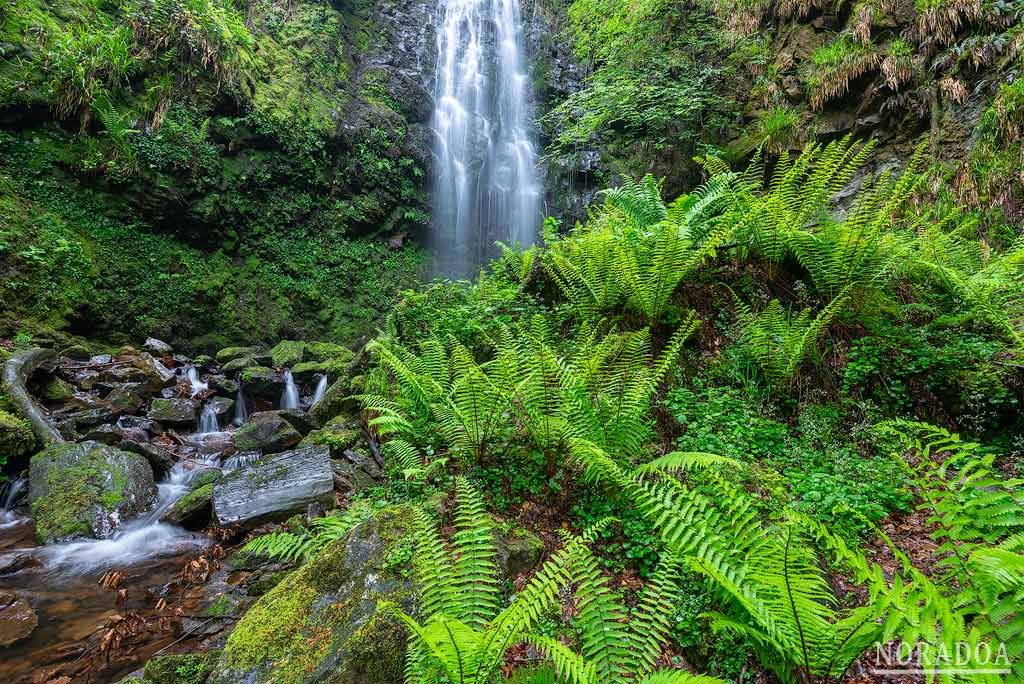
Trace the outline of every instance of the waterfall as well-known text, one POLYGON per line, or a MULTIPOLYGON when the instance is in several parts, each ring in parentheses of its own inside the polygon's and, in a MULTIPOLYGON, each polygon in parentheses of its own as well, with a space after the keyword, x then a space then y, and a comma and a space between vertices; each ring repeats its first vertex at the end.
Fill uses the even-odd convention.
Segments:
POLYGON ((5 486, 0 489, 3 495, 0 499, 0 527, 6 526, 9 523, 15 523, 22 519, 13 510, 27 490, 28 484, 28 479, 24 477, 20 477, 7 482, 5 486))
POLYGON ((442 0, 437 21, 437 70, 434 114, 433 247, 443 275, 467 276, 491 254, 495 240, 533 244, 540 222, 540 184, 536 172, 537 156, 534 143, 529 79, 523 63, 522 34, 518 0, 442 0))
POLYGON ((280 409, 297 409, 299 406, 299 394, 290 370, 286 369, 284 372, 285 388, 280 401, 280 409))
POLYGON ((244 425, 247 421, 248 417, 242 383, 240 382, 237 390, 234 411, 233 423, 237 426, 244 425))
POLYGON ((204 434, 219 432, 219 424, 218 417, 212 403, 207 402, 204 406, 201 413, 199 423, 199 434, 204 434))
POLYGON ((328 385, 328 378, 326 374, 321 374, 318 381, 312 400, 311 405, 315 404, 322 399, 326 392, 328 385))
POLYGON ((208 384, 200 380, 198 374, 197 369, 193 366, 188 366, 186 372, 186 376, 191 386, 191 396, 194 397, 200 393, 208 389, 208 384))

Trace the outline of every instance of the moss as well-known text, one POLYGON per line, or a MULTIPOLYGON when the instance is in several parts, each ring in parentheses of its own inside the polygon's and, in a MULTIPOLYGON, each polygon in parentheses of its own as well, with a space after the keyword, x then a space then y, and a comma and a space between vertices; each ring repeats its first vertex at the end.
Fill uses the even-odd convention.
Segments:
POLYGON ((284 580, 291 572, 290 570, 282 570, 261 576, 253 581, 249 582, 246 588, 246 593, 250 596, 262 596, 274 588, 284 580))
POLYGON ((306 344, 306 351, 308 356, 316 361, 339 360, 343 359, 349 361, 354 357, 354 353, 348 348, 338 344, 323 342, 314 342, 306 344))
MULTIPOLYGON (((352 679, 340 671, 330 672, 329 682, 370 682, 401 681, 401 652, 393 659, 397 666, 381 665, 384 655, 374 643, 387 644, 396 638, 397 626, 374 613, 362 628, 352 634, 345 634, 345 626, 353 620, 353 611, 366 609, 361 600, 338 600, 332 596, 357 572, 367 572, 367 584, 375 567, 380 567, 381 557, 352 559, 347 537, 334 543, 259 599, 228 638, 225 650, 225 663, 230 669, 265 672, 257 681, 291 684, 303 681, 321 666, 335 647, 362 654, 364 663, 359 667, 385 669, 389 675, 397 667, 397 678, 380 680, 370 678, 352 679), (269 671, 262 670, 271 663, 269 671)), ((381 539, 380 552, 385 554, 403 539, 412 527, 412 508, 395 507, 382 510, 375 515, 373 528, 358 526, 353 534, 371 529, 381 539)), ((351 656, 345 656, 345 671, 356 665, 351 656)), ((397 575, 386 578, 375 577, 374 582, 398 580, 397 575)), ((401 601, 408 597, 403 595, 391 599, 401 601)))
POLYGON ((269 351, 273 362, 276 367, 289 367, 302 362, 305 355, 305 343, 300 341, 290 341, 286 340, 280 342, 269 351))
POLYGON ((240 381, 246 384, 272 382, 276 379, 276 375, 272 368, 260 366, 252 366, 242 370, 239 377, 240 381))
POLYGON ((355 447, 361 437, 361 431, 346 424, 351 420, 348 416, 339 416, 331 420, 326 426, 309 434, 301 441, 300 446, 319 445, 328 446, 332 458, 338 457, 346 450, 355 447))
POLYGON ((217 362, 223 364, 229 361, 240 358, 248 357, 260 352, 260 347, 228 347, 218 350, 215 356, 217 362))
POLYGON ((29 422, 0 409, 0 466, 7 459, 25 455, 34 448, 36 441, 29 422))
POLYGON ((71 385, 62 379, 54 377, 46 384, 42 394, 43 398, 52 402, 61 402, 69 399, 74 395, 74 390, 71 385))
POLYGON ((144 676, 146 681, 152 684, 201 684, 205 682, 220 655, 219 651, 214 650, 207 653, 157 656, 149 660, 144 667, 144 676))
POLYGON ((205 617, 222 617, 235 615, 237 608, 236 603, 229 598, 226 594, 222 594, 202 612, 205 617))

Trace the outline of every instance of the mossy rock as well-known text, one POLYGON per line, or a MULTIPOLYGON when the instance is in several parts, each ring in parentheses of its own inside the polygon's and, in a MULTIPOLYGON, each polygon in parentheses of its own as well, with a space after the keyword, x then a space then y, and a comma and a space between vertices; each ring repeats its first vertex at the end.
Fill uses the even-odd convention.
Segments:
POLYGON ((274 453, 287 450, 301 442, 303 438, 302 434, 279 411, 270 411, 253 414, 248 422, 234 433, 234 444, 239 451, 260 451, 264 453, 274 453))
POLYGON ((339 361, 346 363, 350 362, 355 355, 350 349, 342 345, 324 342, 314 342, 306 344, 306 353, 307 357, 315 361, 326 361, 330 360, 339 361))
POLYGON ((522 528, 517 527, 504 534, 496 534, 496 538, 498 554, 498 563, 506 579, 512 581, 519 575, 533 569, 539 563, 544 551, 544 545, 542 540, 531 532, 522 528))
POLYGON ((196 405, 191 399, 179 398, 157 398, 152 400, 147 415, 148 419, 161 423, 171 425, 188 425, 196 423, 196 405))
POLYGON ((145 457, 96 442, 54 444, 32 457, 30 464, 30 502, 39 540, 45 543, 81 536, 105 537, 110 535, 120 522, 147 509, 157 495, 152 469, 145 457))
POLYGON ((49 380, 43 390, 42 395, 44 399, 50 402, 61 402, 66 401, 72 398, 74 394, 74 388, 67 382, 60 378, 54 377, 49 380))
POLYGON ((409 612, 415 606, 413 583, 389 562, 395 550, 408 544, 414 528, 412 507, 384 508, 287 577, 255 603, 228 638, 224 654, 210 680, 211 684, 289 684, 327 682, 334 684, 397 684, 403 680, 406 633, 401 624, 388 612, 377 610, 382 601, 396 602, 409 612))
POLYGON ((144 667, 144 679, 151 684, 203 684, 206 680, 221 655, 219 649, 205 653, 157 656, 150 659, 144 667))
POLYGON ((175 502, 168 511, 161 516, 161 521, 188 527, 200 526, 208 522, 211 516, 214 484, 224 475, 219 469, 209 469, 195 478, 190 491, 175 502))
POLYGON ((224 593, 217 597, 217 599, 203 610, 203 616, 216 618, 236 616, 242 612, 240 602, 228 594, 224 593))
POLYGON ((0 465, 6 460, 29 454, 35 446, 36 438, 29 422, 3 410, 0 410, 0 465))
POLYGON ((269 351, 275 367, 290 367, 302 362, 305 357, 306 343, 299 341, 281 341, 269 351))
POLYGON ((283 385, 276 372, 271 368, 263 366, 252 366, 242 370, 239 376, 239 380, 248 394, 268 399, 275 400, 282 389, 283 385))
POLYGON ((316 445, 326 445, 330 449, 331 459, 341 458, 345 451, 353 448, 358 444, 362 434, 357 422, 348 415, 341 415, 333 418, 322 428, 309 433, 301 442, 299 446, 316 445))
POLYGON ((260 347, 249 346, 251 347, 228 347, 220 350, 216 353, 215 358, 218 363, 224 364, 235 359, 246 357, 251 357, 258 354, 262 351, 260 347))
POLYGON ((258 361, 251 357, 240 357, 227 362, 222 366, 222 371, 226 374, 228 374, 243 370, 243 369, 260 365, 258 361))
POLYGON ((309 416, 318 424, 325 425, 330 419, 343 414, 356 414, 359 408, 355 401, 349 398, 352 394, 348 377, 343 377, 330 385, 322 398, 309 409, 309 416))

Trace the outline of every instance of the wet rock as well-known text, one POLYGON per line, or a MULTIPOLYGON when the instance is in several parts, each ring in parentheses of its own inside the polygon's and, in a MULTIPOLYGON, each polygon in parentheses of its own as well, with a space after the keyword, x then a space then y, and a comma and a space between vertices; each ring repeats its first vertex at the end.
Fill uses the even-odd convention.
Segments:
POLYGON ((27 598, 17 596, 12 591, 0 590, 0 648, 9 646, 22 639, 26 638, 34 631, 38 624, 38 619, 27 598))
POLYGON ((302 434, 278 411, 267 411, 253 414, 248 422, 234 434, 234 441, 236 448, 240 451, 260 451, 266 453, 272 453, 284 451, 298 444, 302 439, 302 434))
POLYGON ((207 381, 210 388, 219 394, 230 397, 234 397, 238 389, 238 383, 221 374, 216 374, 209 377, 207 381))
POLYGON ((306 344, 300 341, 281 341, 269 351, 274 367, 290 367, 304 360, 306 344))
POLYGON ((214 412, 218 417, 228 415, 232 412, 235 402, 236 401, 232 398, 216 396, 208 400, 207 405, 212 407, 214 412))
POLYGON ((233 360, 245 357, 251 357, 261 352, 261 347, 250 346, 252 347, 230 347, 219 350, 214 357, 218 363, 223 364, 233 360))
POLYGON ((126 383, 115 388, 106 396, 105 400, 114 412, 121 413, 134 414, 144 406, 148 398, 148 394, 145 389, 143 383, 126 383))
POLYGON ((302 446, 318 444, 327 446, 330 450, 332 459, 341 458, 346 450, 355 448, 361 438, 361 431, 358 420, 348 415, 341 415, 333 418, 322 428, 309 433, 301 442, 302 446))
POLYGON ((172 505, 170 509, 161 516, 161 521, 180 525, 187 528, 196 529, 205 525, 210 520, 214 485, 218 481, 223 477, 223 473, 216 469, 209 469, 195 478, 190 491, 172 505))
POLYGON ((91 353, 85 346, 75 344, 64 349, 60 352, 60 356, 69 359, 76 361, 87 361, 90 359, 91 353))
POLYGON ((158 398, 151 402, 147 416, 150 420, 169 425, 187 425, 196 423, 196 405, 191 399, 177 398, 166 399, 158 398))
POLYGON ((372 458, 353 450, 346 450, 340 458, 332 459, 331 466, 335 481, 335 488, 346 493, 355 493, 369 488, 378 485, 382 479, 382 473, 372 458))
POLYGON ((138 454, 144 457, 150 465, 154 472, 156 477, 160 477, 173 467, 176 461, 175 457, 170 451, 142 439, 138 439, 126 430, 123 434, 123 439, 118 445, 120 449, 138 454))
POLYGON ((80 389, 87 391, 93 389, 99 380, 100 374, 96 370, 88 369, 82 369, 74 372, 71 378, 71 382, 80 389))
POLYGON ((406 632, 392 613, 378 609, 383 601, 396 603, 408 612, 413 612, 416 603, 412 581, 391 561, 397 549, 407 544, 413 529, 413 513, 410 507, 394 507, 380 511, 284 579, 254 604, 227 639, 224 653, 208 682, 212 684, 288 684, 330 682, 334 684, 396 684, 403 681, 406 632))
POLYGON ((327 505, 333 504, 333 481, 328 450, 324 447, 314 446, 262 458, 245 468, 228 473, 214 485, 213 504, 215 518, 219 524, 254 523, 282 514, 304 510, 309 503, 317 502, 327 505))
POLYGON ((56 444, 33 456, 30 463, 30 498, 32 514, 36 521, 38 538, 44 543, 81 536, 106 537, 123 521, 147 509, 153 502, 157 493, 152 469, 146 459, 139 455, 91 441, 79 443, 56 444))
MULTIPOLYGON (((282 409, 275 412, 279 415, 286 420, 297 430, 304 435, 308 434, 316 427, 306 412, 296 409, 282 409)), ((274 412, 265 412, 269 414, 274 412)))
POLYGON ((42 392, 42 397, 49 402, 61 402, 69 400, 74 395, 74 390, 73 386, 61 378, 53 377, 46 384, 42 392))
POLYGON ((89 363, 95 365, 104 364, 108 364, 113 361, 113 357, 109 354, 100 354, 89 357, 89 363))
POLYGON ((103 424, 114 420, 114 414, 112 410, 104 405, 97 405, 96 407, 70 412, 62 416, 63 419, 69 421, 75 426, 75 429, 80 431, 86 428, 103 424))
POLYGON ((86 432, 82 435, 83 439, 94 441, 113 446, 119 444, 122 440, 123 433, 121 428, 111 424, 102 424, 86 432))
POLYGON ((202 371, 209 371, 217 366, 213 357, 203 354, 197 356, 192 360, 192 364, 198 369, 202 371))
POLYGON ((157 356, 171 356, 173 353, 173 348, 167 343, 155 338, 147 338, 143 345, 143 349, 157 356))
POLYGON ((163 387, 173 384, 176 380, 176 375, 174 371, 168 368, 148 353, 143 352, 137 356, 131 357, 130 361, 132 368, 140 373, 145 380, 146 384, 154 391, 158 390, 163 387))
MULTIPOLYGON (((30 553, 6 553, 0 555, 0 577, 7 575, 16 573, 26 569, 41 567, 41 563, 35 555, 30 553)), ((33 542, 35 538, 34 532, 32 538, 33 542)))

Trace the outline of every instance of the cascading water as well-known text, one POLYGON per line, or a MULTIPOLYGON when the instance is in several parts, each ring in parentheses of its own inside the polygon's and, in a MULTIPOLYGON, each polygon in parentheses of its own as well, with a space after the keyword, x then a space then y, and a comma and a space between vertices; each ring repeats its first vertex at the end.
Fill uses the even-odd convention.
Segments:
POLYGON ((216 411, 211 403, 206 403, 203 408, 200 416, 198 433, 202 434, 215 433, 219 431, 219 423, 216 411))
POLYGON ((285 388, 281 396, 280 405, 280 409, 295 409, 299 408, 299 396, 298 389, 294 381, 291 371, 287 369, 284 372, 285 388))
POLYGON ((316 403, 322 399, 326 392, 328 385, 328 378, 326 374, 321 374, 313 395, 311 405, 316 403))
POLYGON ((2 488, 3 496, 0 500, 0 525, 4 525, 19 520, 19 517, 14 511, 23 495, 27 492, 28 484, 27 478, 21 477, 10 481, 2 488))
POLYGON ((193 366, 188 366, 186 372, 186 377, 191 386, 191 394, 193 397, 208 389, 208 384, 200 380, 197 369, 193 366))
POLYGON ((248 419, 248 414, 245 401, 245 397, 242 384, 240 382, 236 395, 233 422, 236 426, 244 425, 248 419))
POLYGON ((441 273, 452 276, 466 276, 487 258, 495 241, 517 242, 526 247, 534 241, 540 222, 540 185, 537 174, 528 77, 523 62, 522 33, 518 0, 442 0, 437 21, 438 54, 433 129, 435 134, 433 246, 441 273))

